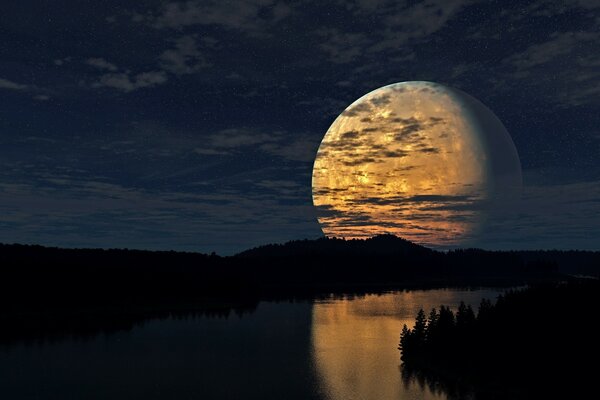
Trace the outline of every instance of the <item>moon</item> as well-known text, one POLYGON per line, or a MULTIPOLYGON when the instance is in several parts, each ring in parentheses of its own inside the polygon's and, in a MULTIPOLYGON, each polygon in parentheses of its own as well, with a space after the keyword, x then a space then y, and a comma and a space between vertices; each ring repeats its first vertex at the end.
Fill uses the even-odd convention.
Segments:
POLYGON ((326 236, 349 239, 364 238, 386 233, 393 234, 418 243, 434 246, 452 246, 473 243, 489 215, 520 195, 522 184, 521 166, 515 146, 505 127, 493 112, 476 99, 462 91, 432 82, 411 81, 392 84, 375 90, 356 100, 339 115, 327 131, 321 143, 313 166, 312 181, 313 202, 322 231, 326 236))

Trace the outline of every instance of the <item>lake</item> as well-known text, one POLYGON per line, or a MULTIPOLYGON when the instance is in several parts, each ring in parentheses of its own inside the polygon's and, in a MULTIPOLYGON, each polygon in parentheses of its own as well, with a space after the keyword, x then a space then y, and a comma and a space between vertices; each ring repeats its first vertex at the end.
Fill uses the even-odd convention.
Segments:
POLYGON ((233 313, 226 317, 169 318, 150 320, 127 331, 97 335, 91 338, 72 338, 36 344, 0 345, 0 398, 13 400, 32 399, 324 399, 330 400, 445 399, 444 394, 412 381, 403 381, 400 367, 399 336, 403 324, 412 325, 419 308, 429 309, 443 304, 455 307, 462 301, 477 306, 482 298, 495 299, 501 290, 490 289, 469 291, 452 289, 397 292, 346 298, 333 298, 308 302, 261 302, 254 312, 240 316, 233 313))

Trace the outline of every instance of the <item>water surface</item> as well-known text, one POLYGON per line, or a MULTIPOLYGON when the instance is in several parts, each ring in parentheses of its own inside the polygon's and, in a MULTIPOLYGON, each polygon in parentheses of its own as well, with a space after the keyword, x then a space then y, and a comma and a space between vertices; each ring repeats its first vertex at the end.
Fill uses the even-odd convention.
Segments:
POLYGON ((499 292, 494 290, 464 291, 442 290, 400 292, 352 298, 320 300, 313 303, 261 302, 254 313, 242 316, 231 315, 227 318, 204 317, 152 320, 129 331, 83 339, 71 338, 50 343, 0 345, 0 398, 15 399, 306 399, 349 400, 356 399, 445 399, 444 393, 432 393, 428 388, 416 383, 403 384, 397 347, 402 324, 412 325, 418 308, 428 309, 444 304, 456 307, 461 300, 476 306, 482 298, 495 298, 499 292))

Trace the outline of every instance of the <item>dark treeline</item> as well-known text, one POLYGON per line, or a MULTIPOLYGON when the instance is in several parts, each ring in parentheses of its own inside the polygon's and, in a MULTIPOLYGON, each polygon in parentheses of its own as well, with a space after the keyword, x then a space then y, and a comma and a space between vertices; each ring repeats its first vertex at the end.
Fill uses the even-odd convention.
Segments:
MULTIPOLYGON (((369 285, 403 287, 417 284, 462 285, 502 282, 552 275, 558 273, 558 265, 552 259, 521 256, 518 252, 491 252, 473 249, 437 252, 390 235, 383 235, 371 239, 346 241, 335 239, 304 240, 257 248, 229 257, 196 253, 158 252, 117 249, 66 249, 17 245, 0 245, 0 299, 4 305, 21 305, 47 303, 72 305, 76 303, 98 302, 102 304, 156 300, 161 302, 194 300, 200 297, 241 296, 245 298, 280 292, 288 295, 318 287, 327 290, 338 287, 361 289, 369 285)), ((594 261, 600 265, 600 253, 590 253, 594 261)))
MULTIPOLYGON (((104 334, 129 331, 152 320, 163 320, 167 319, 184 320, 199 318, 211 318, 226 319, 232 316, 242 317, 253 313, 259 305, 259 299, 254 297, 214 297, 199 297, 195 301, 156 303, 138 303, 124 302, 120 304, 113 302, 109 305, 76 304, 66 307, 42 305, 36 309, 19 307, 10 309, 2 308, 0 314, 0 350, 3 345, 12 345, 16 343, 37 344, 60 341, 66 339, 86 340, 104 334)), ((277 303, 310 302, 317 300, 350 299, 361 298, 367 295, 381 293, 373 290, 345 290, 344 292, 330 293, 313 291, 282 296, 271 296, 261 299, 277 303)))
POLYGON ((422 310, 418 313, 413 329, 403 328, 399 348, 402 352, 403 374, 406 381, 414 378, 436 390, 441 389, 453 398, 499 399, 578 398, 597 390, 596 364, 600 355, 598 313, 600 302, 600 283, 596 280, 582 280, 512 291, 500 296, 495 304, 487 300, 483 300, 477 312, 462 303, 455 312, 444 306, 426 313, 422 310))
POLYGON ((151 320, 159 320, 170 319, 183 320, 201 317, 220 318, 227 318, 232 315, 242 316, 251 313, 255 310, 258 303, 251 301, 233 303, 212 303, 208 302, 198 303, 184 307, 180 305, 168 307, 157 305, 153 307, 138 307, 125 304, 119 307, 73 308, 51 308, 45 307, 37 312, 10 312, 0 313, 0 346, 17 343, 36 344, 58 341, 66 339, 76 339, 85 340, 100 335, 132 330, 135 326, 141 326, 151 320))
MULTIPOLYGON (((239 304, 246 308, 262 299, 309 298, 327 293, 365 292, 392 289, 443 286, 515 285, 535 281, 556 279, 559 274, 559 265, 549 253, 491 252, 473 249, 438 252, 390 235, 384 235, 366 240, 323 239, 295 241, 280 245, 270 245, 252 249, 230 257, 196 253, 144 251, 120 249, 67 249, 20 245, 0 245, 0 315, 5 323, 4 336, 12 329, 12 338, 28 331, 61 330, 63 326, 77 325, 77 321, 94 313, 101 315, 123 315, 127 319, 145 318, 149 311, 196 310, 226 304, 239 304)), ((600 253, 576 253, 574 265, 600 265, 600 253)))

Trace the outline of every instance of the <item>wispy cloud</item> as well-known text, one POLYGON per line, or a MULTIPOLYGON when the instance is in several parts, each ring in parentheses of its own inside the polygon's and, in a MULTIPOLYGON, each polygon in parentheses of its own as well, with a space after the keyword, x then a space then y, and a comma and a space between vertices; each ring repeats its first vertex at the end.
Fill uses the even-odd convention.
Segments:
MULTIPOLYGON (((597 41, 600 36, 598 33, 581 32, 555 32, 547 41, 532 45, 523 51, 510 57, 507 61, 523 72, 531 68, 539 66, 554 61, 571 53, 580 45, 588 41, 597 41)), ((589 61, 591 60, 584 60, 584 64, 589 61)))
POLYGON ((366 34, 362 33, 344 32, 334 28, 323 28, 316 33, 324 39, 319 47, 326 53, 332 62, 342 64, 354 61, 360 56, 364 54, 365 47, 371 43, 366 34))
MULTIPOLYGON (((109 62, 103 58, 88 58, 86 61, 87 64, 94 67, 102 70, 106 70, 111 71, 113 72, 118 70, 118 67, 114 64, 109 62)), ((62 64, 57 64, 60 65, 62 64)))
POLYGON ((314 159, 319 142, 319 138, 312 135, 304 134, 294 135, 287 132, 278 131, 267 133, 255 129, 235 128, 222 130, 205 138, 202 145, 195 148, 196 153, 206 155, 227 155, 238 154, 246 149, 251 147, 253 151, 260 151, 277 156, 289 161, 310 162, 314 159))
POLYGON ((0 89, 4 89, 21 91, 27 89, 31 86, 25 84, 21 84, 13 81, 1 78, 0 79, 0 89))
POLYGON ((218 248, 220 252, 231 253, 271 241, 289 240, 297 237, 318 236, 320 232, 314 220, 312 207, 299 205, 308 194, 293 182, 270 180, 257 181, 254 190, 252 186, 218 185, 208 184, 199 192, 156 191, 90 178, 84 180, 63 174, 57 175, 47 174, 39 183, 0 183, 0 206, 3 216, 0 226, 0 242, 40 243, 49 245, 121 247, 193 250, 209 252, 218 248), (264 191, 275 191, 276 195, 264 191))
POLYGON ((119 90, 128 93, 139 89, 151 87, 163 84, 168 80, 167 75, 162 71, 151 71, 134 74, 136 75, 125 73, 114 73, 104 74, 100 76, 99 80, 93 83, 92 87, 97 88, 101 88, 105 87, 119 90))
MULTIPOLYGON (((103 72, 91 85, 92 88, 111 88, 128 93, 144 88, 155 87, 167 83, 169 74, 179 75, 196 73, 204 68, 211 66, 200 49, 196 35, 184 35, 172 40, 173 47, 165 50, 157 56, 155 69, 150 71, 134 73, 127 69, 119 71, 117 65, 108 61, 104 58, 88 58, 85 63, 103 72)), ((209 38, 202 41, 207 47, 215 45, 209 38)))
POLYGON ((268 23, 277 22, 288 16, 291 12, 291 7, 286 2, 271 0, 251 0, 242 2, 230 0, 210 1, 193 1, 172 2, 166 3, 157 15, 144 19, 156 28, 181 28, 194 25, 216 25, 253 34, 262 33, 268 23))
POLYGON ((197 72, 202 69, 211 65, 211 64, 206 61, 205 57, 200 50, 198 46, 196 37, 192 35, 185 35, 174 40, 174 48, 166 50, 159 56, 162 68, 174 74, 189 74, 197 72))
POLYGON ((413 42, 427 40, 430 36, 439 31, 466 6, 473 2, 469 0, 428 0, 417 2, 391 1, 386 0, 374 1, 359 1, 340 1, 340 7, 345 8, 355 17, 363 19, 367 17, 374 21, 370 26, 368 35, 360 31, 356 31, 354 24, 347 24, 350 29, 326 28, 315 31, 323 39, 320 48, 329 56, 329 60, 335 63, 347 63, 365 59, 386 52, 390 52, 401 56, 397 61, 408 61, 414 58, 414 54, 405 47, 413 42))
POLYGON ((46 101, 50 99, 49 90, 42 88, 36 86, 32 84, 24 84, 9 80, 0 78, 0 89, 9 90, 23 95, 30 96, 33 100, 42 101, 46 101))
POLYGON ((503 207, 500 212, 491 209, 487 228, 477 237, 473 239, 476 244, 483 247, 512 249, 529 248, 587 249, 598 250, 598 237, 600 237, 600 214, 598 210, 600 203, 600 181, 587 181, 583 182, 541 186, 530 186, 525 188, 522 199, 515 200, 507 207, 503 207))
POLYGON ((577 106, 582 104, 597 103, 600 96, 600 53, 595 51, 600 40, 600 32, 555 32, 545 41, 531 45, 526 49, 507 58, 504 62, 512 67, 511 78, 535 86, 540 90, 547 92, 545 94, 550 101, 556 104, 568 107, 577 106))

